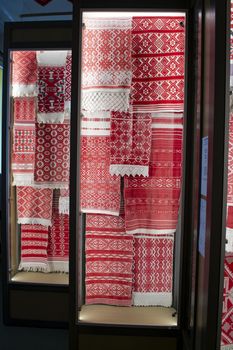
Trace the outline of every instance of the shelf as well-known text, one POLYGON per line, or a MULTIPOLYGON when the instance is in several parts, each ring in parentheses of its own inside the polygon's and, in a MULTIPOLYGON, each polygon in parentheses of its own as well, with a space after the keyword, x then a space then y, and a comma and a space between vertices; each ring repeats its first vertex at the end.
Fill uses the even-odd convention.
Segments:
POLYGON ((53 284, 57 284, 68 285, 69 283, 69 274, 61 273, 51 273, 31 272, 18 272, 11 280, 12 282, 29 283, 34 283, 53 284))

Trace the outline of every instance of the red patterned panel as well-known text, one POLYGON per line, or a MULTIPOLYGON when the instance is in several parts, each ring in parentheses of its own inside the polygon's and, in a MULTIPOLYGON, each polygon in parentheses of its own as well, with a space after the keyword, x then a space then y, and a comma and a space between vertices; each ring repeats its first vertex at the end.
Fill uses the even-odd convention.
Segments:
POLYGON ((35 167, 35 181, 39 183, 45 183, 51 187, 55 188, 59 188, 68 186, 69 176, 69 164, 70 142, 70 124, 42 124, 36 123, 36 144, 35 167))
POLYGON ((124 234, 124 229, 122 225, 124 219, 122 216, 114 218, 106 215, 94 215, 88 214, 86 225, 86 284, 86 304, 105 304, 130 306, 132 302, 132 274, 133 252, 133 240, 132 236, 124 234))
POLYGON ((233 255, 231 255, 227 254, 225 258, 224 273, 224 282, 223 301, 222 322, 222 326, 221 345, 224 346, 229 346, 229 349, 233 347, 233 296, 232 298, 233 292, 233 255))
POLYGON ((36 113, 35 104, 35 98, 33 97, 25 97, 23 98, 14 98, 14 122, 17 123, 34 123, 35 121, 35 111, 36 113))

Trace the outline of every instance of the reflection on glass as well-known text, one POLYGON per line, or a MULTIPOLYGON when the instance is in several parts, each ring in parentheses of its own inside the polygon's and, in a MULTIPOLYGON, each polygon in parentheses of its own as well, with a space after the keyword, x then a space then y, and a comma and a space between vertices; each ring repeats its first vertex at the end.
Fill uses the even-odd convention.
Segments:
POLYGON ((178 286, 177 282, 173 283, 174 273, 174 243, 180 241, 180 233, 177 229, 180 206, 182 164, 184 95, 185 14, 144 13, 89 13, 85 12, 83 16, 82 47, 81 120, 81 153, 80 208, 85 227, 79 236, 79 245, 85 247, 85 255, 81 262, 83 275, 82 302, 79 306, 79 322, 130 324, 168 325, 175 326, 178 320, 173 316, 178 303, 175 299, 173 291, 178 286))
POLYGON ((11 76, 12 80, 11 89, 11 151, 10 204, 10 278, 15 282, 68 283, 69 227, 69 175, 70 141, 71 61, 71 51, 14 51, 11 55, 11 76))

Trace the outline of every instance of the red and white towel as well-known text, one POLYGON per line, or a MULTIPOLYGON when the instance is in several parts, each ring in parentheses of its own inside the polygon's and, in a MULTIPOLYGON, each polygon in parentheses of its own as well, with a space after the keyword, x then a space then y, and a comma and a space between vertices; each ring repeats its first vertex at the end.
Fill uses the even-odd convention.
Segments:
POLYGON ((132 303, 132 275, 133 253, 133 237, 128 235, 124 234, 124 220, 123 216, 117 217, 102 215, 87 214, 86 219, 86 237, 85 241, 86 247, 85 251, 86 255, 86 304, 103 304, 123 306, 130 306, 132 303))
POLYGON ((125 177, 124 182, 125 215, 126 225, 126 232, 130 234, 170 234, 175 232, 177 224, 180 199, 182 167, 182 137, 183 133, 182 122, 182 114, 173 114, 160 113, 152 115, 152 138, 151 155, 149 173, 149 178, 134 176, 125 177))
POLYGON ((37 52, 38 70, 38 97, 37 120, 38 122, 47 123, 63 123, 65 114, 64 112, 65 76, 65 67, 66 61, 67 51, 40 51, 37 52))
POLYGON ((149 172, 149 163, 151 148, 151 113, 140 113, 118 112, 111 112, 110 153, 110 163, 111 161, 110 170, 111 175, 133 175, 131 176, 139 175, 148 176, 149 172))
POLYGON ((72 63, 72 55, 70 51, 67 54, 66 60, 65 71, 65 89, 64 104, 65 120, 70 119, 71 107, 71 81, 72 63))
POLYGON ((133 17, 132 40, 132 89, 131 94, 133 110, 137 112, 178 111, 183 112, 184 108, 184 57, 185 35, 185 26, 180 25, 186 19, 183 17, 155 17, 133 17))
POLYGON ((110 162, 110 114, 107 112, 94 112, 92 113, 85 113, 82 119, 81 142, 81 181, 80 185, 81 211, 85 213, 93 213, 115 215, 119 215, 120 205, 120 177, 115 175, 111 176, 109 172, 110 162))
POLYGON ((230 113, 229 120, 229 134, 228 155, 228 180, 227 201, 227 214, 226 235, 227 243, 225 247, 225 248, 227 252, 233 252, 233 227, 232 223, 233 219, 233 113, 230 113))
POLYGON ((12 70, 12 96, 14 97, 37 96, 37 90, 36 86, 37 80, 37 70, 36 51, 14 51, 12 54, 13 65, 12 70))
POLYGON ((88 111, 126 111, 129 107, 129 98, 132 74, 131 63, 131 34, 132 20, 129 18, 84 18, 83 36, 82 67, 82 109, 88 111))
POLYGON ((48 257, 47 251, 48 245, 48 228, 41 225, 21 225, 21 257, 20 264, 18 270, 33 271, 49 272, 48 257))
POLYGON ((224 282, 223 299, 222 322, 221 345, 221 349, 228 350, 229 350, 233 349, 233 331, 232 333, 233 325, 233 300, 232 296, 233 292, 233 255, 231 254, 227 254, 225 258, 224 271, 224 282))
POLYGON ((20 224, 39 224, 45 226, 51 226, 52 222, 51 223, 52 215, 52 203, 53 191, 50 189, 44 189, 31 187, 17 186, 17 214, 18 220, 16 221, 20 224))
POLYGON ((35 163, 35 171, 34 176, 35 184, 45 188, 53 188, 57 189, 62 188, 68 189, 70 161, 70 124, 46 124, 36 123, 36 140, 35 163))
POLYGON ((69 200, 70 198, 69 189, 62 189, 60 190, 59 205, 59 213, 62 214, 69 214, 69 200))
POLYGON ((134 253, 133 276, 133 305, 138 306, 161 306, 170 307, 172 303, 173 267, 174 236, 158 236, 154 235, 152 236, 143 235, 139 236, 134 236, 134 253))
POLYGON ((48 248, 48 260, 49 268, 50 272, 62 272, 69 273, 69 215, 65 214, 59 214, 58 205, 59 198, 59 194, 54 190, 53 204, 52 225, 49 229, 48 248))

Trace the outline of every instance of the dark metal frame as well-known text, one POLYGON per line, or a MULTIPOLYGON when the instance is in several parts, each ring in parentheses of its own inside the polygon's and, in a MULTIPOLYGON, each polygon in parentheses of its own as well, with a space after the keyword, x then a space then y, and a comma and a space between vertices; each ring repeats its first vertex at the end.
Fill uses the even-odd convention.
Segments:
POLYGON ((3 292, 3 319, 5 324, 10 325, 30 326, 60 328, 68 328, 68 322, 55 322, 36 320, 20 319, 12 319, 10 316, 10 308, 11 308, 9 295, 10 291, 16 291, 23 290, 32 292, 35 291, 43 293, 43 292, 62 293, 68 297, 69 290, 69 286, 37 283, 23 283, 13 282, 9 280, 9 275, 8 271, 9 267, 8 244, 9 212, 8 202, 9 194, 9 170, 11 165, 9 161, 10 151, 9 137, 10 119, 9 102, 10 98, 9 93, 9 71, 10 67, 9 60, 9 51, 24 49, 25 50, 54 49, 71 49, 72 45, 71 35, 72 31, 71 21, 52 21, 48 22, 25 22, 5 23, 4 50, 4 55, 3 62, 4 66, 3 77, 3 105, 2 146, 2 197, 2 221, 1 225, 2 231, 2 270, 3 292), (41 29, 53 30, 60 29, 67 29, 70 33, 70 37, 67 37, 67 40, 62 42, 58 39, 51 41, 41 38, 40 33, 41 29), (22 37, 18 40, 13 38, 12 32, 16 33, 21 30, 37 31, 39 40, 25 42, 24 37, 22 37))
MULTIPOLYGON (((78 228, 80 224, 76 214, 79 210, 78 188, 79 170, 75 164, 79 164, 79 145, 80 125, 79 115, 80 105, 80 88, 79 83, 81 79, 81 74, 80 70, 81 64, 81 24, 82 20, 81 15, 81 11, 140 11, 179 11, 186 12, 187 26, 187 37, 186 46, 191 54, 186 56, 187 77, 185 90, 185 94, 187 98, 186 105, 186 113, 192 109, 194 101, 195 91, 192 89, 194 76, 190 73, 195 62, 195 58, 192 54, 195 50, 192 40, 192 34, 195 24, 193 13, 194 10, 188 11, 189 5, 184 1, 166 1, 156 1, 154 8, 151 8, 151 0, 146 0, 142 3, 139 1, 121 0, 117 2, 117 8, 112 4, 104 0, 98 0, 98 8, 94 0, 83 0, 74 3, 73 38, 73 56, 72 105, 72 133, 71 140, 72 144, 71 163, 71 187, 73 190, 71 194, 71 221, 73 224, 73 228, 71 232, 70 252, 71 256, 70 277, 71 296, 70 311, 71 318, 70 322, 70 349, 76 349, 78 342, 79 332, 91 334, 96 333, 117 335, 115 334, 120 334, 162 337, 176 337, 180 343, 178 348, 181 349, 182 344, 181 337, 182 337, 181 330, 188 327, 189 315, 187 308, 191 305, 185 301, 187 295, 190 301, 191 290, 190 277, 190 272, 187 266, 188 255, 192 250, 192 239, 187 236, 192 226, 192 220, 189 213, 192 212, 193 198, 193 191, 184 191, 183 196, 183 219, 181 225, 182 227, 181 268, 180 289, 178 315, 178 327, 154 327, 140 326, 136 327, 131 325, 126 326, 116 325, 94 325, 77 323, 77 316, 76 312, 77 302, 77 279, 79 268, 77 256, 79 252, 77 241, 78 228)), ((194 151, 193 149, 194 145, 193 135, 195 126, 193 122, 194 111, 187 113, 187 117, 184 134, 186 134, 186 151, 184 155, 184 162, 186 170, 184 180, 185 186, 193 187, 192 163, 194 151)))

